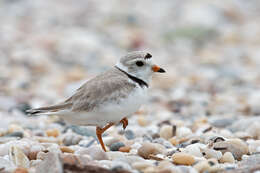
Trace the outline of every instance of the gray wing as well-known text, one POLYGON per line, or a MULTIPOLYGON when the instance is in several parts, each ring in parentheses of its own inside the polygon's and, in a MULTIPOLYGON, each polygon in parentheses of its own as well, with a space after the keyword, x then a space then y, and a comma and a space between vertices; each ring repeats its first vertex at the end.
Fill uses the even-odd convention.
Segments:
POLYGON ((92 79, 87 82, 80 87, 75 94, 65 101, 65 103, 69 103, 72 104, 71 109, 71 111, 78 112, 85 111, 83 112, 88 112, 93 110, 99 107, 103 103, 115 101, 119 98, 117 97, 125 98, 129 95, 127 94, 132 91, 136 86, 135 84, 131 83, 128 81, 128 77, 121 72, 116 69, 113 69, 92 79))

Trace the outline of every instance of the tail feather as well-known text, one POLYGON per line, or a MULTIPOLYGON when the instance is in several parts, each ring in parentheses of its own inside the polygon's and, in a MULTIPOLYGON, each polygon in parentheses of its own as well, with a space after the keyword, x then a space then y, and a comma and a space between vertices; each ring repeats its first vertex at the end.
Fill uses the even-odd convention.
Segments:
POLYGON ((72 104, 70 103, 63 103, 65 104, 53 105, 55 106, 42 107, 34 109, 32 109, 25 111, 29 114, 28 115, 34 116, 32 115, 48 114, 60 111, 61 110, 63 110, 71 108, 72 104))

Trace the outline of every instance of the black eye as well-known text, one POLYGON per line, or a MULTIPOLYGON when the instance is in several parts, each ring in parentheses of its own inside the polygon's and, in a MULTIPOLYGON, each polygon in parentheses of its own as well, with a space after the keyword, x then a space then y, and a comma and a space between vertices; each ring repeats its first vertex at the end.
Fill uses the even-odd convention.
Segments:
POLYGON ((137 61, 136 64, 136 65, 140 67, 144 65, 145 64, 141 61, 137 61))

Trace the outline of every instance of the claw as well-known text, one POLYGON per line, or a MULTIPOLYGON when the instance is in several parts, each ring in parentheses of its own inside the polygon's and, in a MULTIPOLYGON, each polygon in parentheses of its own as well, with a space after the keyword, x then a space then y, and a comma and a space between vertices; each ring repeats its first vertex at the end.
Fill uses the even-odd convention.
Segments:
POLYGON ((128 125, 128 119, 126 118, 124 118, 119 122, 123 124, 123 128, 125 129, 128 125))

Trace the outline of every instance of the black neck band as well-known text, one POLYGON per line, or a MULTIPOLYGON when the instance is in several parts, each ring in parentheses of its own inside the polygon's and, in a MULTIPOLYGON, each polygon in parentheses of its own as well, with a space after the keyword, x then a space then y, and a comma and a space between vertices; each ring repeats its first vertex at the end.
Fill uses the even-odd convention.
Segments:
POLYGON ((131 75, 128 73, 119 68, 120 67, 115 66, 115 68, 116 68, 120 71, 127 75, 131 80, 137 83, 143 88, 145 85, 148 89, 149 86, 145 81, 141 80, 141 79, 131 75))

